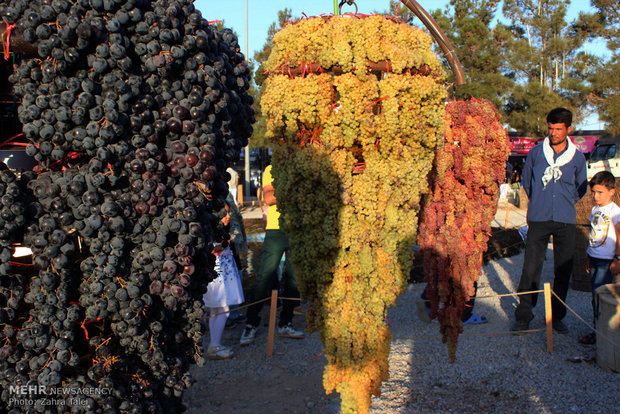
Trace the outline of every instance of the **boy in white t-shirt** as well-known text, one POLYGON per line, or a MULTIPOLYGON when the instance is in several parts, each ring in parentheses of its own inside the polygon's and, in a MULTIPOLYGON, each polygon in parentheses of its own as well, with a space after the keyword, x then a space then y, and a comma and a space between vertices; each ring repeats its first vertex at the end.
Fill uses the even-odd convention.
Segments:
MULTIPOLYGON (((589 239, 589 244, 587 249, 588 261, 586 267, 591 279, 593 313, 596 318, 598 305, 595 296, 595 290, 599 287, 613 282, 613 277, 610 268, 613 262, 620 260, 620 249, 617 245, 617 237, 620 233, 620 207, 612 201, 615 191, 615 178, 613 174, 607 171, 601 171, 594 175, 589 184, 593 199, 596 204, 593 208, 589 219, 591 225, 589 239)), ((593 332, 581 338, 580 342, 586 344, 594 344, 597 336, 593 332)))

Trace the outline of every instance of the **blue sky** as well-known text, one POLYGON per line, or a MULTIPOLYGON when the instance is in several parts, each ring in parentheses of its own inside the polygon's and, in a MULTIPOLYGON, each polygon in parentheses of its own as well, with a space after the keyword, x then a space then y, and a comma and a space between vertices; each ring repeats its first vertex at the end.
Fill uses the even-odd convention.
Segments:
MULTIPOLYGON (((292 0, 248 0, 248 40, 249 58, 253 57, 254 53, 264 45, 269 27, 277 18, 277 12, 286 8, 291 9, 293 16, 301 16, 304 12, 308 17, 325 13, 334 13, 334 0, 324 0, 298 1, 292 0)), ((232 28, 238 35, 241 48, 245 53, 245 0, 194 0, 195 7, 201 11, 204 18, 210 21, 223 20, 226 27, 232 28)), ((390 0, 356 0, 360 13, 382 12, 388 9, 390 0)), ((591 11, 590 0, 573 0, 569 6, 568 13, 569 19, 575 18, 580 11, 591 11)), ((418 0, 419 4, 427 11, 444 8, 450 2, 446 0, 418 0)), ((344 5, 342 12, 354 12, 354 7, 344 5)))
MULTIPOLYGON (((282 0, 248 0, 248 40, 249 58, 253 58, 254 53, 262 48, 266 40, 268 27, 277 19, 277 12, 286 8, 291 9, 294 17, 303 15, 312 16, 334 12, 334 0, 312 0, 308 1, 282 0)), ((223 20, 225 26, 234 30, 238 35, 241 49, 245 54, 245 0, 194 0, 194 6, 201 11, 204 18, 210 21, 223 20)), ((359 13, 385 12, 389 6, 389 0, 356 0, 359 13)), ((590 0, 572 0, 568 8, 568 21, 576 18, 580 11, 591 12, 590 0)), ((449 4, 449 0, 416 0, 427 11, 438 9, 443 9, 449 4)), ((590 116, 577 126, 581 129, 600 129, 604 127, 598 120, 597 116, 590 116)), ((606 49, 602 43, 588 44, 588 52, 598 55, 606 54, 606 49)), ((345 5, 341 11, 345 12, 355 12, 353 7, 345 5)), ((497 17, 501 18, 501 6, 497 17)))

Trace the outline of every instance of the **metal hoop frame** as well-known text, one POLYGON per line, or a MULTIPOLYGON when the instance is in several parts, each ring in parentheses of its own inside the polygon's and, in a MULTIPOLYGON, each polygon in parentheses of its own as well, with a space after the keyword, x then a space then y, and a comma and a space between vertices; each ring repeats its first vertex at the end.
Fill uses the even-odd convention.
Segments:
POLYGON ((350 6, 352 5, 355 6, 355 14, 359 13, 358 12, 358 8, 354 0, 342 0, 339 5, 339 10, 338 8, 339 14, 342 14, 341 10, 343 5, 346 4, 350 6))

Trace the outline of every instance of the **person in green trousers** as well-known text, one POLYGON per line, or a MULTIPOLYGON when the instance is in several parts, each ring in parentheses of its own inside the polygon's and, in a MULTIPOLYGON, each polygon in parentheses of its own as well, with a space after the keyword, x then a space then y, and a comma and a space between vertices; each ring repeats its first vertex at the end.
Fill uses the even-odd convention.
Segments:
MULTIPOLYGON (((288 236, 280 230, 279 220, 280 216, 277 206, 270 165, 264 171, 262 181, 264 200, 268 207, 265 239, 261 250, 260 263, 252 293, 252 302, 267 298, 274 287, 278 285, 277 271, 282 257, 288 249, 289 245, 288 236)), ((279 336, 300 339, 305 337, 304 333, 295 329, 292 324, 295 307, 299 304, 297 300, 284 300, 279 320, 277 332, 279 336)), ((240 340, 240 345, 248 345, 254 342, 257 330, 261 320, 259 314, 264 302, 260 302, 249 307, 247 313, 247 323, 240 340)), ((282 294, 288 298, 299 298, 296 275, 293 267, 286 255, 282 280, 282 294)))

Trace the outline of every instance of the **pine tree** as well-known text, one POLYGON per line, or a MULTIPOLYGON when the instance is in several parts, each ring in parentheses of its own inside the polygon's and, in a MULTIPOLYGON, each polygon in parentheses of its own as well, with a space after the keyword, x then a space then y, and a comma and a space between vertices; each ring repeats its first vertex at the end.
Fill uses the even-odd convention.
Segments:
POLYGON ((579 58, 578 51, 581 45, 580 39, 566 21, 566 2, 559 0, 504 0, 503 15, 513 23, 508 27, 513 39, 508 41, 507 63, 518 83, 508 98, 504 109, 510 126, 521 131, 542 135, 547 131, 545 115, 554 106, 563 106, 573 110, 575 114, 575 121, 578 122, 583 116, 586 103, 584 93, 586 89, 584 73, 579 73, 584 61, 579 58))
POLYGON ((437 10, 433 12, 433 16, 453 45, 466 74, 467 83, 457 88, 456 93, 456 99, 467 99, 472 97, 488 99, 498 107, 502 107, 503 97, 506 91, 511 89, 514 82, 507 74, 503 67, 502 50, 507 38, 507 32, 501 24, 492 29, 491 25, 497 10, 497 2, 490 0, 451 0, 445 11, 437 10))
POLYGON ((262 86, 266 78, 265 70, 263 64, 267 59, 273 47, 273 37, 280 28, 284 27, 292 18, 292 13, 291 9, 286 8, 278 12, 277 17, 277 21, 272 23, 268 29, 266 41, 262 49, 254 54, 254 62, 258 67, 254 73, 254 82, 257 88, 252 88, 251 93, 254 98, 254 108, 256 112, 256 122, 254 125, 254 131, 250 143, 251 148, 270 147, 270 141, 264 138, 266 129, 265 123, 265 119, 260 109, 260 105, 262 86))
POLYGON ((266 41, 262 49, 254 54, 254 60, 257 62, 258 66, 254 79, 256 84, 261 87, 264 82, 266 76, 263 64, 269 56, 273 47, 273 37, 277 32, 279 30, 292 20, 292 13, 291 9, 286 8, 277 12, 277 21, 272 23, 268 29, 266 41))
POLYGON ((582 21, 587 22, 593 22, 590 26, 592 31, 606 41, 607 47, 611 52, 611 56, 596 67, 595 72, 591 79, 590 103, 598 109, 599 118, 607 123, 607 130, 614 135, 620 135, 620 12, 616 1, 610 0, 592 0, 593 6, 597 8, 597 12, 591 15, 584 15, 582 21))
POLYGON ((390 0, 389 7, 389 11, 383 14, 392 16, 396 16, 401 19, 401 21, 418 26, 422 26, 416 23, 417 18, 409 8, 405 6, 398 0, 390 0))

